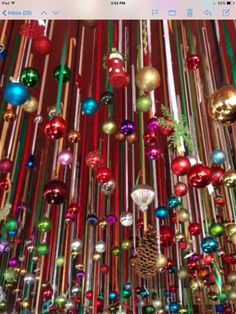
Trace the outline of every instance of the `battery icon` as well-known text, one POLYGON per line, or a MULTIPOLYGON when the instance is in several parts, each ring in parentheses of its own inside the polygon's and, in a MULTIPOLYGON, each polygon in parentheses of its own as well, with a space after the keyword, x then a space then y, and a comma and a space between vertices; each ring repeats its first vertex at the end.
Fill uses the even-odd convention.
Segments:
POLYGON ((227 5, 234 5, 236 3, 233 1, 227 1, 227 5))

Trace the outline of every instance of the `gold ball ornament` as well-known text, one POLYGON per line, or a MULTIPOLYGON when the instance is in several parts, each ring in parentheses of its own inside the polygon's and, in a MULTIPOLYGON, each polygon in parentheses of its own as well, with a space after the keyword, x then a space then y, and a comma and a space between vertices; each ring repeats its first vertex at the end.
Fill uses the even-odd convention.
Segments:
POLYGON ((122 133, 116 133, 115 135, 115 139, 118 141, 124 141, 125 139, 125 135, 122 133))
POLYGON ((234 233, 230 236, 230 240, 235 246, 236 244, 236 232, 234 233))
POLYGON ((104 122, 102 126, 102 130, 105 134, 110 135, 114 134, 116 132, 117 126, 115 122, 111 120, 108 120, 104 122))
POLYGON ((180 268, 177 272, 178 277, 183 280, 184 279, 188 278, 189 274, 188 270, 186 268, 182 267, 183 268, 180 268))
POLYGON ((232 284, 235 283, 236 283, 236 272, 232 271, 229 273, 228 272, 227 279, 228 283, 232 284))
POLYGON ((22 308, 25 309, 29 308, 30 304, 29 300, 23 300, 22 304, 22 308))
POLYGON ((217 301, 218 297, 216 292, 214 291, 210 291, 208 294, 208 298, 213 301, 217 301))
POLYGON ((165 314, 166 313, 164 309, 159 309, 158 311, 157 309, 157 314, 165 314))
POLYGON ((195 292, 200 291, 204 288, 204 285, 202 281, 196 278, 195 278, 191 280, 189 285, 191 290, 193 291, 191 292, 195 292))
POLYGON ((185 241, 185 236, 182 232, 178 231, 177 231, 174 236, 174 241, 178 243, 178 242, 185 241))
POLYGON ((20 276, 25 276, 25 275, 27 272, 27 270, 23 268, 23 269, 20 270, 20 276))
POLYGON ((225 173, 223 177, 223 182, 225 186, 229 188, 233 188, 236 187, 236 171, 229 171, 225 173))
POLYGON ((230 300, 232 301, 236 301, 236 289, 235 288, 231 290, 228 295, 230 300))
POLYGON ((74 144, 79 142, 81 138, 79 131, 73 130, 71 130, 68 134, 68 139, 69 143, 74 144))
POLYGON ((134 267, 136 265, 137 261, 137 257, 135 256, 131 256, 130 261, 131 266, 134 267))
POLYGON ((96 261, 102 260, 101 259, 101 254, 97 253, 96 252, 93 256, 93 260, 96 261))
POLYGON ((111 311, 108 309, 107 309, 103 311, 102 314, 111 314, 111 311))
POLYGON ((180 314, 187 314, 188 312, 188 310, 186 308, 182 307, 181 307, 178 312, 180 314))
POLYGON ((189 221, 189 212, 185 209, 181 209, 177 211, 177 218, 180 222, 184 223, 189 221))
POLYGON ((130 250, 132 246, 131 241, 127 240, 123 240, 121 246, 122 250, 130 250))
POLYGON ((130 144, 134 144, 137 140, 137 137, 135 133, 132 134, 126 137, 126 141, 130 144))
POLYGON ((209 101, 208 107, 209 113, 212 119, 213 119, 225 126, 228 126, 236 122, 236 90, 231 86, 224 86, 217 90, 211 97, 209 101))
POLYGON ((29 113, 35 112, 37 110, 38 106, 38 100, 34 97, 32 97, 26 101, 22 106, 23 110, 29 113))
POLYGON ((10 109, 6 109, 3 111, 3 115, 4 121, 11 123, 15 121, 16 117, 16 114, 14 110, 10 109))
POLYGON ((137 86, 140 90, 148 92, 154 90, 158 87, 160 86, 160 74, 154 67, 150 66, 147 66, 142 68, 137 72, 136 77, 136 84, 137 86))
POLYGON ((232 290, 232 286, 229 284, 223 284, 222 290, 226 292, 228 292, 232 290))
POLYGON ((157 256, 156 265, 157 268, 160 269, 164 268, 167 264, 168 260, 166 256, 162 254, 161 254, 157 256))
POLYGON ((154 299, 152 302, 152 304, 157 310, 162 308, 163 304, 161 299, 154 299))
POLYGON ((236 234, 236 225, 233 223, 231 223, 225 226, 226 235, 227 234, 230 238, 235 232, 236 234))

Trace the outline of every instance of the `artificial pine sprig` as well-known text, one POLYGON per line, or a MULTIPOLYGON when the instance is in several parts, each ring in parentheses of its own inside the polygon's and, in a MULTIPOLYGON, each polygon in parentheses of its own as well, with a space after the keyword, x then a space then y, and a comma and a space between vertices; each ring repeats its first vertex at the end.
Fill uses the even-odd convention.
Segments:
POLYGON ((175 120, 174 116, 173 115, 166 106, 162 105, 161 106, 161 110, 163 117, 158 118, 158 123, 161 127, 166 128, 170 128, 170 124, 173 131, 173 133, 169 136, 168 141, 169 139, 169 146, 175 149, 178 149, 181 145, 181 141, 182 139, 187 148, 189 153, 191 153, 193 149, 190 132, 188 128, 186 126, 186 120, 184 115, 180 114, 178 114, 178 120, 180 121, 175 120))

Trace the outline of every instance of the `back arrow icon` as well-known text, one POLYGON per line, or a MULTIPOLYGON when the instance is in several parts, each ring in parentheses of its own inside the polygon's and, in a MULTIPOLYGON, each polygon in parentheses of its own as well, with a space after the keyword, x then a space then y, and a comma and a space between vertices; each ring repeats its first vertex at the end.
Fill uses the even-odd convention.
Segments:
POLYGON ((4 16, 8 15, 7 14, 7 12, 6 14, 7 10, 4 10, 3 13, 4 16))

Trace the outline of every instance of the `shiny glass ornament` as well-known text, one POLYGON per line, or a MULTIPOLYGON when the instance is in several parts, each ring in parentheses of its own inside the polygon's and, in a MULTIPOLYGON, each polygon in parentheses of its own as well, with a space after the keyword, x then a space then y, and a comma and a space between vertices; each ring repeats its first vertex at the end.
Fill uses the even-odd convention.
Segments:
POLYGON ((181 208, 183 209, 179 209, 177 212, 177 217, 178 221, 182 222, 183 223, 188 222, 189 220, 189 212, 185 209, 181 208))
POLYGON ((163 268, 167 265, 168 261, 167 257, 166 256, 162 254, 158 254, 157 257, 156 266, 158 269, 162 269, 163 268))
POLYGON ((226 160, 226 156, 223 150, 217 149, 213 150, 213 151, 210 157, 211 157, 211 161, 215 164, 218 165, 224 163, 226 160))
POLYGON ((93 169, 95 169, 99 168, 103 165, 104 161, 100 152, 98 151, 93 151, 89 152, 86 158, 86 162, 87 166, 93 169))
POLYGON ((115 256, 119 256, 121 252, 119 247, 115 247, 113 248, 112 249, 112 254, 115 256))
POLYGON ((101 102, 106 105, 112 105, 113 103, 113 96, 112 92, 108 91, 107 91, 103 93, 101 97, 101 102))
POLYGON ((175 184, 174 188, 174 192, 176 196, 181 197, 182 197, 187 194, 188 190, 188 189, 187 185, 183 182, 179 182, 175 184))
POLYGON ((174 158, 171 163, 171 169, 173 173, 179 176, 182 176, 187 174, 191 167, 191 166, 190 162, 188 158, 184 156, 179 156, 175 158, 174 158))
POLYGON ((227 126, 232 124, 236 122, 236 89, 231 86, 224 86, 217 90, 216 90, 210 98, 208 105, 208 110, 211 117, 211 118, 215 120, 224 126, 227 126))
POLYGON ((39 221, 37 225, 38 230, 41 232, 47 232, 51 230, 52 228, 52 223, 50 219, 46 217, 44 218, 43 218, 40 220, 39 221))
POLYGON ((200 56, 197 54, 192 54, 188 56, 186 60, 187 65, 188 69, 193 70, 195 70, 199 68, 201 60, 200 56))
POLYGON ((136 84, 137 86, 140 90, 148 92, 154 90, 158 87, 160 86, 160 82, 161 78, 160 79, 160 74, 154 67, 150 66, 147 66, 142 68, 137 72, 136 77, 136 84))
POLYGON ((171 302, 169 305, 169 311, 172 313, 178 313, 179 308, 179 304, 176 302, 171 302))
POLYGON ((176 207, 180 206, 181 202, 180 201, 177 197, 173 196, 172 196, 168 198, 168 208, 171 209, 178 208, 176 207))
POLYGON ((26 67, 28 68, 23 69, 20 75, 20 82, 27 88, 35 88, 38 84, 40 80, 40 76, 37 70, 31 67, 26 67))
POLYGON ((13 162, 8 158, 4 158, 0 160, 0 171, 2 174, 6 174, 12 171, 13 167, 13 162))
POLYGON ((223 168, 217 166, 213 166, 209 169, 211 169, 212 175, 212 179, 211 184, 216 187, 220 186, 221 184, 222 186, 223 181, 223 177, 225 172, 223 168))
POLYGON ((34 97, 32 97, 28 99, 22 106, 23 110, 29 113, 35 112, 38 108, 38 100, 34 97))
POLYGON ((137 140, 137 136, 134 132, 133 134, 131 134, 126 137, 126 141, 130 144, 134 144, 137 140))
POLYGON ((120 133, 116 133, 115 135, 115 139, 120 142, 125 140, 125 135, 119 132, 120 133))
POLYGON ((219 246, 219 243, 212 237, 209 236, 204 238, 201 241, 201 247, 203 252, 206 253, 212 253, 216 252, 219 246))
POLYGON ((112 173, 110 169, 106 167, 102 167, 98 169, 96 173, 96 180, 100 183, 102 184, 107 182, 111 180, 112 178, 112 173))
POLYGON ((116 131, 116 129, 117 127, 115 122, 111 120, 109 120, 105 121, 102 125, 102 130, 105 134, 110 135, 114 134, 116 131))
POLYGON ((82 112, 86 115, 91 115, 95 114, 98 110, 98 105, 97 101, 93 98, 87 98, 82 101, 81 108, 82 112))
POLYGON ((168 217, 169 216, 169 212, 167 208, 163 206, 159 206, 155 209, 154 213, 155 217, 159 218, 160 219, 164 219, 168 217))
POLYGON ((131 194, 132 199, 141 211, 145 211, 147 210, 149 205, 151 204, 154 199, 155 193, 153 189, 149 186, 144 184, 140 184, 134 188, 131 194))
POLYGON ((156 311, 155 307, 152 305, 147 305, 145 308, 145 313, 155 313, 156 311))
POLYGON ((106 217, 106 219, 107 223, 111 226, 115 224, 117 220, 116 216, 112 214, 108 214, 106 217))
POLYGON ((97 225, 98 221, 98 219, 96 215, 94 214, 89 214, 88 216, 87 214, 86 220, 87 224, 92 225, 90 226, 94 226, 97 225))
POLYGON ((10 83, 5 87, 4 92, 4 96, 3 96, 5 100, 6 101, 13 106, 18 106, 24 104, 27 100, 29 96, 28 93, 27 89, 25 88, 23 84, 17 83, 10 83))
POLYGON ((163 305, 162 300, 157 298, 158 299, 154 299, 152 300, 152 304, 157 310, 162 308, 163 305))
POLYGON ((177 272, 177 276, 181 279, 183 280, 184 279, 188 278, 189 274, 189 272, 187 268, 181 267, 183 268, 180 268, 177 272))
POLYGON ((73 160, 73 155, 71 151, 69 150, 64 150, 60 152, 58 156, 58 160, 59 164, 63 166, 67 166, 71 164, 72 164, 73 160))
POLYGON ((44 56, 50 53, 52 49, 52 41, 48 38, 45 36, 42 37, 34 39, 32 43, 32 47, 33 51, 40 55, 44 56))
POLYGON ((159 130, 160 126, 159 126, 157 118, 153 117, 154 118, 149 119, 147 125, 147 130, 151 132, 157 132, 159 130))
POLYGON ((27 273, 24 277, 24 284, 31 285, 33 285, 34 284, 36 280, 35 275, 31 273, 27 273))
POLYGON ((218 223, 214 223, 210 226, 209 230, 209 234, 214 237, 219 237, 223 235, 224 233, 224 228, 223 224, 218 223))
POLYGON ((101 240, 99 241, 95 244, 95 251, 98 253, 104 253, 106 249, 106 245, 104 241, 101 240))
POLYGON ((126 136, 130 135, 135 132, 136 129, 135 126, 134 122, 130 120, 124 120, 124 121, 120 123, 119 129, 120 133, 124 134, 126 136))
MULTIPOLYGON (((71 77, 71 70, 66 66, 64 66, 64 69, 62 75, 62 79, 63 83, 66 83, 70 81, 71 77)), ((54 71, 53 75, 55 80, 59 82, 60 78, 60 74, 62 70, 62 66, 61 65, 57 66, 54 70, 54 71)))
POLYGON ((223 179, 223 184, 228 188, 232 188, 236 187, 236 171, 228 171, 224 174, 223 179))
POLYGON ((122 211, 120 218, 120 222, 122 226, 127 227, 131 226, 133 223, 133 215, 132 213, 128 211, 124 211, 123 213, 122 211))
POLYGON ((211 170, 207 167, 201 164, 197 164, 193 166, 192 166, 188 173, 188 183, 192 186, 198 188, 203 188, 210 184, 212 179, 212 175, 211 170))
POLYGON ((59 139, 60 138, 64 136, 66 129, 66 123, 64 119, 58 116, 55 116, 55 117, 47 122, 44 127, 44 131, 47 137, 51 140, 59 139))
POLYGON ((152 101, 150 97, 146 96, 141 96, 137 98, 136 103, 136 109, 140 112, 147 112, 151 109, 152 105, 152 101))
POLYGON ((130 250, 132 246, 131 241, 127 240, 123 240, 121 244, 122 251, 123 250, 130 250))
POLYGON ((169 226, 163 225, 160 228, 160 242, 161 246, 168 247, 166 246, 171 246, 173 242, 174 233, 173 232, 169 226))
POLYGON ((56 180, 52 180, 45 184, 43 191, 43 195, 46 200, 49 204, 53 204, 58 205, 64 202, 67 197, 68 193, 66 184, 63 181, 55 179, 56 180))
POLYGON ((3 117, 6 122, 11 123, 15 121, 16 119, 16 114, 14 110, 10 109, 5 109, 3 112, 3 117))
POLYGON ((108 181, 103 183, 101 186, 101 190, 104 195, 108 195, 112 194, 114 190, 116 185, 114 179, 112 179, 108 181))
POLYGON ((71 243, 71 251, 74 251, 79 252, 82 248, 82 241, 79 239, 74 239, 71 243))
POLYGON ((56 297, 55 300, 55 305, 59 307, 60 308, 66 307, 65 306, 67 302, 67 299, 65 295, 60 295, 56 297))
POLYGON ((201 234, 202 232, 201 225, 199 223, 193 222, 191 223, 190 223, 188 227, 188 232, 189 230, 190 235, 195 236, 197 236, 201 234))
POLYGON ((36 251, 39 256, 43 256, 47 254, 48 254, 49 250, 48 246, 46 244, 42 243, 40 244, 39 244, 35 247, 36 251))
POLYGON ((227 277, 227 282, 231 284, 235 284, 236 282, 236 272, 235 271, 230 271, 227 275, 226 279, 227 277))
POLYGON ((81 137, 79 131, 75 130, 71 130, 68 134, 67 137, 70 144, 73 144, 78 143, 81 137))
POLYGON ((116 300, 118 298, 118 294, 114 291, 110 291, 109 294, 109 300, 112 301, 116 300))
POLYGON ((64 263, 65 260, 63 256, 58 256, 56 259, 56 265, 57 267, 61 267, 65 264, 64 263))
POLYGON ((157 160, 163 156, 163 153, 161 149, 157 147, 147 147, 145 150, 145 155, 148 159, 153 160, 157 160))
POLYGON ((125 290, 125 288, 122 292, 122 295, 124 299, 126 299, 130 297, 132 293, 131 292, 130 290, 125 290))

